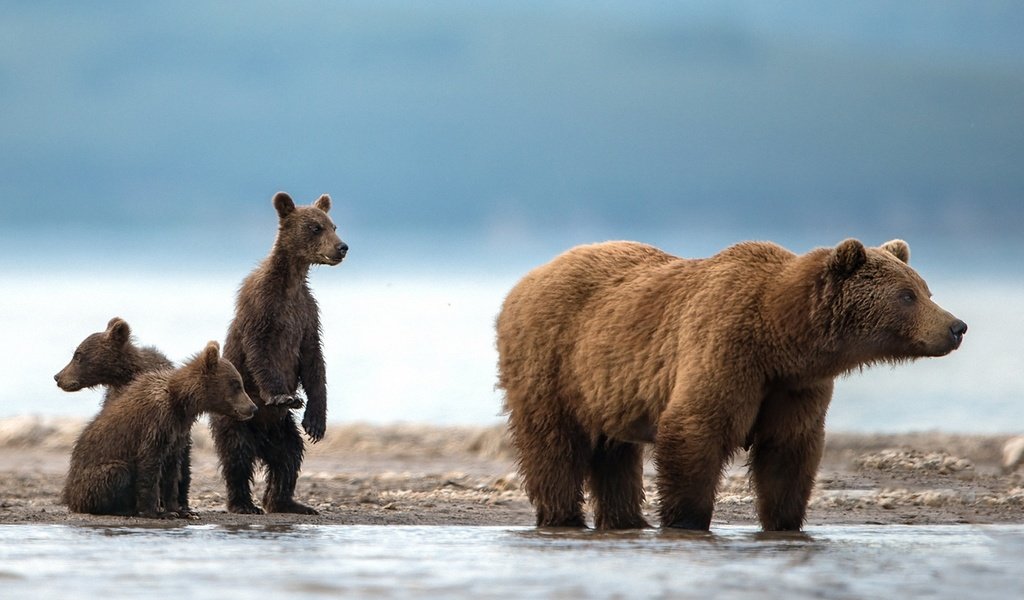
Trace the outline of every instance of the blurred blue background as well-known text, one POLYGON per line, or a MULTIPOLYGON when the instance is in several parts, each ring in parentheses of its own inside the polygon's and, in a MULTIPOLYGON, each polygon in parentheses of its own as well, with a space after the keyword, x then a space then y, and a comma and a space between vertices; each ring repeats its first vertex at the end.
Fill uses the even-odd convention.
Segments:
POLYGON ((387 2, 88 3, 44 1, 5 3, 0 29, 0 279, 4 285, 0 316, 10 339, 29 340, 46 331, 46 347, 8 349, 6 357, 32 365, 7 372, 6 411, 92 412, 96 403, 62 397, 50 380, 80 339, 117 313, 130 319, 141 342, 172 348, 177 360, 224 333, 236 284, 269 249, 276 221, 269 198, 281 188, 305 204, 326 191, 336 200, 332 215, 353 251, 343 267, 313 273, 325 318, 332 412, 337 418, 474 422, 498 418, 491 326, 503 294, 525 270, 574 244, 612 238, 645 240, 685 256, 705 256, 741 239, 773 239, 799 252, 854 236, 874 245, 898 236, 911 242, 915 264, 943 303, 973 326, 960 356, 890 374, 855 376, 846 410, 838 393, 831 423, 846 428, 1018 429, 1024 425, 1020 316, 1024 202, 1024 5, 1013 1, 717 2, 387 2), (893 416, 888 390, 906 389, 906 417, 893 416))

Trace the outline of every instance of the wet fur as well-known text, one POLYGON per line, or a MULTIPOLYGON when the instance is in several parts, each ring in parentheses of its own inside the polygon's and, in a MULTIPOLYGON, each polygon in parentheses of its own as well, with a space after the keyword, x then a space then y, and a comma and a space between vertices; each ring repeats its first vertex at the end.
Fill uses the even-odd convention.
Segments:
POLYGON ((97 386, 106 386, 104 402, 117 395, 141 373, 173 367, 173 363, 160 351, 152 347, 139 347, 132 342, 130 326, 123 319, 115 317, 109 321, 106 330, 89 335, 78 345, 70 362, 53 377, 63 391, 73 392, 97 386))
POLYGON ((178 489, 179 457, 197 416, 209 411, 236 418, 250 418, 257 408, 245 394, 239 373, 228 361, 220 358, 217 342, 211 342, 205 350, 179 369, 164 369, 141 374, 116 397, 105 403, 101 411, 85 428, 74 445, 62 498, 72 512, 151 517, 184 516, 174 502, 169 506, 160 501, 168 489, 178 489))
MULTIPOLYGON (((139 347, 132 342, 130 326, 122 318, 114 317, 108 323, 106 330, 89 335, 76 349, 71 360, 54 378, 60 388, 70 392, 97 386, 105 386, 104 406, 122 394, 125 388, 141 374, 175 367, 163 353, 153 347, 139 347)), ((179 445, 181 450, 177 460, 176 475, 162 478, 161 505, 168 511, 177 512, 183 515, 195 515, 189 506, 189 492, 191 480, 191 435, 186 435, 179 445)))
POLYGON ((255 419, 242 423, 220 416, 211 417, 211 427, 228 493, 227 509, 235 513, 262 513, 252 500, 251 485, 256 459, 266 466, 267 487, 262 503, 264 511, 315 514, 315 510, 294 500, 293 495, 304 452, 303 440, 289 409, 299 406, 298 385, 307 394, 302 426, 312 441, 319 441, 326 431, 326 384, 318 307, 307 284, 308 269, 314 264, 339 264, 348 249, 335 232, 336 228, 326 212, 330 209, 330 198, 324 195, 310 206, 296 207, 288 195, 281 191, 272 201, 280 219, 278 233, 270 254, 243 282, 237 298, 235 316, 229 328, 224 354, 241 372, 246 390, 260 408, 255 419))

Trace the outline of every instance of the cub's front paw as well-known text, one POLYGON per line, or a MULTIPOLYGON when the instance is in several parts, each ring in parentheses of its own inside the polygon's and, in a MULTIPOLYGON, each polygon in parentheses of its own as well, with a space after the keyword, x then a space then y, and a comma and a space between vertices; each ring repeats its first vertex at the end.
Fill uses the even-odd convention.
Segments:
POLYGON ((266 405, 271 406, 279 406, 291 409, 296 409, 304 407, 304 399, 296 394, 280 394, 272 396, 265 401, 266 405))
POLYGON ((319 416, 313 415, 307 410, 302 422, 302 426, 309 438, 313 443, 319 442, 324 437, 326 426, 325 420, 323 416, 319 416))

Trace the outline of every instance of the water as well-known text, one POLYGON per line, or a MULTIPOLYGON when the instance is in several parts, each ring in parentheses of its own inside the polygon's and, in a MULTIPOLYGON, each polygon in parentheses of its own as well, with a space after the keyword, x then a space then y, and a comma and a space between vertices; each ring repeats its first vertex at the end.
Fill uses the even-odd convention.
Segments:
POLYGON ((596 598, 682 597, 763 598, 769 597, 842 599, 870 597, 989 598, 1019 597, 1024 591, 1024 574, 1018 558, 1024 553, 1024 526, 831 526, 810 528, 805 535, 765 535, 752 527, 716 526, 710 535, 655 531, 606 533, 490 527, 336 526, 233 527, 206 525, 142 528, 0 525, 0 575, 4 598, 175 597, 228 599, 262 597, 315 598, 321 597, 596 598))
MULTIPOLYGON (((460 274, 453 272, 406 274, 383 271, 361 275, 355 265, 313 271, 310 280, 321 307, 329 391, 329 417, 332 421, 415 422, 438 424, 491 424, 501 422, 501 395, 497 389, 493 322, 503 298, 522 272, 460 274)), ((43 274, 10 270, 0 273, 2 288, 16 292, 0 294, 0 328, 8 342, 0 345, 0 370, 6 385, 0 386, 0 417, 33 414, 87 417, 96 412, 101 392, 61 393, 51 378, 68 361, 76 344, 116 315, 129 321, 139 343, 157 345, 174 360, 184 360, 211 339, 222 340, 232 315, 235 289, 246 267, 228 273, 170 274, 150 270, 43 274)), ((970 330, 961 349, 947 357, 891 367, 878 366, 838 380, 828 422, 830 429, 852 431, 901 431, 931 429, 984 433, 1017 432, 1024 428, 1024 355, 1018 351, 1024 328, 1019 308, 1024 302, 1024 285, 1018 281, 969 280, 928 277, 938 302, 968 322, 970 330)))

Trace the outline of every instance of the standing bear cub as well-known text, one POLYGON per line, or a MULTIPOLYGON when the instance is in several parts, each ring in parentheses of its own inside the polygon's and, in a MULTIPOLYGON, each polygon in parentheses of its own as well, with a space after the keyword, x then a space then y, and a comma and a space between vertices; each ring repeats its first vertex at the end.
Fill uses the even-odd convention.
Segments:
POLYGON ((295 501, 293 495, 304 452, 303 441, 289 408, 300 408, 303 402, 296 394, 300 383, 307 397, 302 427, 314 443, 323 438, 326 425, 326 380, 320 333, 319 310, 307 283, 308 268, 315 264, 338 265, 344 258, 349 247, 336 235, 336 226, 327 214, 331 206, 330 196, 323 195, 310 206, 296 207, 289 194, 280 191, 272 200, 280 221, 277 236, 269 255, 243 282, 237 297, 235 316, 229 328, 225 345, 225 356, 240 370, 246 390, 260 408, 255 419, 241 424, 227 417, 211 417, 211 427, 227 490, 227 508, 230 512, 255 514, 262 512, 252 501, 251 488, 255 460, 260 459, 266 467, 267 484, 263 498, 263 511, 316 515, 315 509, 295 501))
POLYGON ((73 447, 68 475, 63 492, 63 500, 72 512, 151 517, 179 517, 174 508, 161 504, 161 489, 176 489, 181 448, 198 416, 208 411, 237 419, 250 419, 257 409, 245 393, 240 376, 231 363, 220 357, 218 343, 210 342, 202 352, 180 369, 165 369, 142 374, 126 387, 121 394, 105 403, 101 411, 85 428, 73 447))
POLYGON ((871 249, 852 239, 799 256, 771 243, 743 242, 707 259, 681 259, 640 243, 614 242, 576 247, 526 275, 508 294, 496 323, 500 386, 505 390, 510 430, 527 494, 535 507, 538 526, 583 526, 584 483, 589 487, 597 528, 643 528, 642 445, 653 442, 661 526, 708 530, 722 468, 740 446, 748 449, 758 517, 764 530, 800 530, 823 449, 825 417, 837 375, 874 363, 946 355, 959 346, 968 326, 935 304, 924 280, 909 265, 909 246, 899 239, 871 249))

